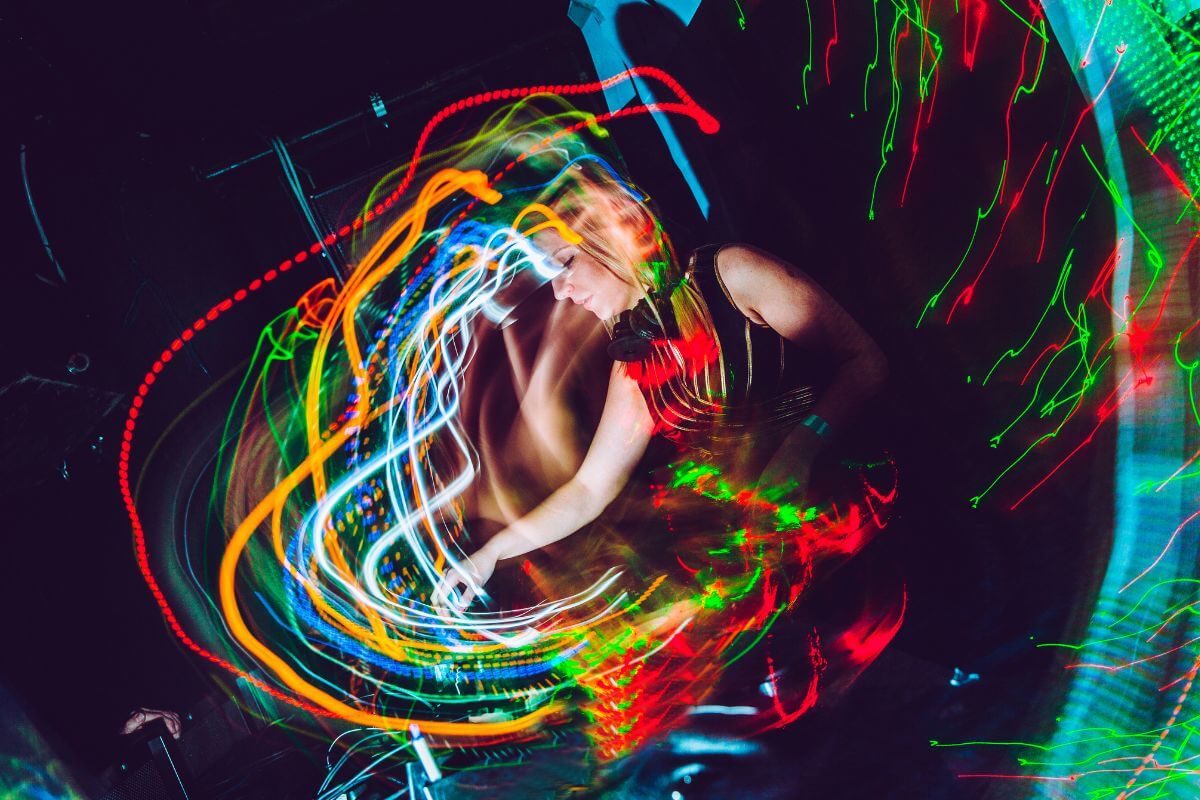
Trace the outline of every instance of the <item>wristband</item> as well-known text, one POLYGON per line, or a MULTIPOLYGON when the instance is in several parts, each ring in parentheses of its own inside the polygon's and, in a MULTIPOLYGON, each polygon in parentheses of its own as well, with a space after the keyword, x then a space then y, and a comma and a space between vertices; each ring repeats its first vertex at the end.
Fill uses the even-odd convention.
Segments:
POLYGON ((802 420, 800 424, 809 428, 815 432, 820 438, 827 439, 831 436, 832 432, 830 425, 821 417, 815 413, 809 415, 802 420))

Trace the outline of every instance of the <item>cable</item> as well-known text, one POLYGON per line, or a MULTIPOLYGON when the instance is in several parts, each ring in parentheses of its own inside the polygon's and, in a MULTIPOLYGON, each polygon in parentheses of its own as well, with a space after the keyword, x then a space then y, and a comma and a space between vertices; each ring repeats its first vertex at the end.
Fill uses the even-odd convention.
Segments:
MULTIPOLYGON (((28 176, 27 167, 26 147, 23 142, 20 146, 19 157, 22 180, 28 205, 44 249, 49 259, 54 266, 63 286, 68 282, 63 270, 53 252, 35 207, 28 176)), ((53 286, 58 285, 39 273, 35 273, 37 278, 47 284, 53 286)))

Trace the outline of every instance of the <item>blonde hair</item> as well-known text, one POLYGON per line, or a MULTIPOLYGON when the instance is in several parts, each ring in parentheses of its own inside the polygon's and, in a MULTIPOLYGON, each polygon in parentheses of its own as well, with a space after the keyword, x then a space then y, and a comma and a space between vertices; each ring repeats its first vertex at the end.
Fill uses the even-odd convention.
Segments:
MULTIPOLYGON (((607 163, 595 158, 578 158, 564 168, 546 188, 541 198, 582 241, 577 247, 624 282, 646 293, 652 312, 665 330, 675 329, 683 339, 690 339, 702 332, 715 342, 716 337, 711 317, 702 295, 680 266, 670 239, 662 227, 647 195, 630 182, 617 175, 607 163)), ((612 320, 604 322, 611 332, 612 320)))

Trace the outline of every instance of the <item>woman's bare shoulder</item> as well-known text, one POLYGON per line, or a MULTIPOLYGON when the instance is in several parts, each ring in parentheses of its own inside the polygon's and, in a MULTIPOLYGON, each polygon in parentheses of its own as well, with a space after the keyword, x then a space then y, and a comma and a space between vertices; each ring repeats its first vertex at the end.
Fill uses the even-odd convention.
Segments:
POLYGON ((722 247, 719 252, 716 266, 722 281, 733 299, 744 312, 757 311, 761 304, 782 292, 791 296, 792 300, 798 299, 797 295, 806 295, 818 291, 811 279, 801 270, 792 264, 758 247, 741 243, 733 243, 722 247))

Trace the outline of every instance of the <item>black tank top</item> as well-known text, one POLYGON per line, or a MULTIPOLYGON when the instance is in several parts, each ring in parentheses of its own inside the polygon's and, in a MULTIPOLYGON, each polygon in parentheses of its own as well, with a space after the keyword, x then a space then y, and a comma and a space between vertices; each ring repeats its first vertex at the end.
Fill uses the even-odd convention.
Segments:
MULTIPOLYGON (((687 271, 705 301, 720 348, 724 371, 721 389, 711 398, 701 398, 681 386, 685 381, 675 378, 676 387, 642 388, 659 431, 672 439, 705 449, 725 443, 770 436, 772 432, 787 429, 802 420, 827 382, 827 370, 818 355, 802 350, 765 325, 756 324, 736 307, 717 270, 717 257, 723 245, 707 245, 692 252, 687 271)), ((714 388, 719 381, 708 381, 714 388)))
POLYGON ((755 323, 737 308, 717 269, 718 254, 724 245, 708 245, 694 250, 689 259, 688 268, 708 307, 724 358, 726 374, 726 402, 731 406, 795 403, 800 396, 806 396, 809 407, 821 381, 819 366, 811 353, 804 352, 766 325, 755 323))

